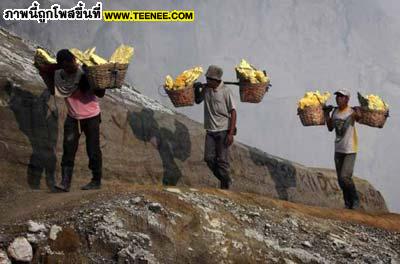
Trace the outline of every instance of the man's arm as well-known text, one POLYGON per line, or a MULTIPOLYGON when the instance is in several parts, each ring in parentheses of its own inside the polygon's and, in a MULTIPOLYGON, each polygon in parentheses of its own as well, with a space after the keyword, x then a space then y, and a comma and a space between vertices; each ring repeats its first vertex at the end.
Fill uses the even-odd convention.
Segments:
POLYGON ((197 81, 194 85, 195 93, 195 100, 196 104, 200 104, 204 99, 204 97, 206 89, 202 83, 198 82, 197 81))
POLYGON ((46 64, 48 65, 44 65, 38 66, 39 74, 41 76, 50 92, 50 94, 54 95, 55 94, 54 81, 54 74, 56 70, 60 69, 59 65, 57 64, 46 64))
POLYGON ((354 120, 358 122, 361 118, 361 112, 360 107, 356 107, 358 106, 354 107, 353 106, 353 111, 354 111, 352 115, 354 119, 354 120))
MULTIPOLYGON (((78 87, 79 85, 79 89, 83 92, 86 92, 90 90, 90 85, 86 74, 83 74, 81 78, 78 87)), ((100 98, 104 97, 105 93, 105 89, 95 89, 97 90, 93 90, 93 92, 96 96, 100 98)))
POLYGON ((331 106, 325 106, 323 110, 324 110, 325 120, 326 118, 326 124, 329 132, 330 130, 330 133, 334 129, 332 117, 331 117, 330 113, 333 109, 333 107, 331 106))
POLYGON ((230 118, 230 127, 229 125, 228 133, 233 134, 231 135, 235 135, 236 126, 237 114, 235 109, 232 109, 230 113, 231 117, 230 118))
POLYGON ((226 138, 226 143, 229 147, 234 141, 234 136, 236 133, 236 126, 237 114, 235 109, 232 109, 230 113, 230 124, 228 129, 227 140, 226 138))

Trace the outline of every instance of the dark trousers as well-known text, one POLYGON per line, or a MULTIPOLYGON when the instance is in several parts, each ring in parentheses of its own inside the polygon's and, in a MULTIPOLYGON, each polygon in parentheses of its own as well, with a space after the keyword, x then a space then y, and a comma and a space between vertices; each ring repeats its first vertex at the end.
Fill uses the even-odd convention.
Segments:
POLYGON ((64 128, 63 153, 61 167, 74 167, 74 162, 79 143, 79 139, 82 131, 85 135, 86 139, 86 148, 87 154, 89 158, 89 168, 93 173, 93 181, 101 181, 102 159, 102 153, 100 147, 100 125, 101 119, 100 115, 94 117, 86 119, 77 120, 69 116, 65 119, 64 128))
POLYGON ((356 158, 356 153, 348 154, 335 152, 335 162, 336 170, 338 178, 339 185, 342 190, 345 204, 346 208, 352 208, 359 205, 359 200, 356 188, 352 177, 356 158))
POLYGON ((227 131, 223 131, 219 132, 207 132, 205 142, 205 154, 204 159, 210 169, 213 173, 215 177, 219 179, 221 183, 221 188, 229 188, 229 184, 231 180, 229 174, 229 161, 228 157, 229 151, 229 147, 225 143, 227 135, 227 131))

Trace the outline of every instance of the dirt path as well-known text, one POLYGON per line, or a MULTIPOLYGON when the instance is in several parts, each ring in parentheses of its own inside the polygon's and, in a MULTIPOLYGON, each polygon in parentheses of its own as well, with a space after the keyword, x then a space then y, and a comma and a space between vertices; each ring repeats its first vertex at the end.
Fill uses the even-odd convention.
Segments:
MULTIPOLYGON (((61 216, 66 214, 72 209, 86 204, 95 201, 107 199, 127 193, 138 192, 147 194, 151 196, 155 193, 162 197, 163 186, 145 185, 137 185, 115 182, 106 182, 102 190, 90 191, 81 191, 76 185, 70 193, 59 193, 53 194, 45 190, 37 191, 27 191, 21 192, 7 202, 3 202, 0 206, 0 224, 5 225, 37 218, 42 218, 56 214, 61 216)), ((366 212, 341 209, 335 209, 316 207, 299 204, 283 201, 248 193, 239 193, 214 189, 199 189, 200 191, 220 196, 224 196, 244 204, 248 203, 260 205, 260 207, 269 208, 273 207, 281 210, 325 219, 329 219, 349 222, 371 226, 388 230, 400 232, 400 215, 388 213, 386 214, 373 214, 366 212)))

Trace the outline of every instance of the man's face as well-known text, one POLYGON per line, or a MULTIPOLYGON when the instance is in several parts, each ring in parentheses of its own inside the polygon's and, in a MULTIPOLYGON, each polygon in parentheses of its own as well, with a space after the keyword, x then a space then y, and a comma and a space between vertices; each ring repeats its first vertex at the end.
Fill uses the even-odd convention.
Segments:
POLYGON ((70 62, 64 61, 62 64, 62 69, 68 74, 73 74, 77 72, 79 66, 75 58, 72 62, 70 62))
POLYGON ((336 101, 339 108, 343 108, 347 107, 349 101, 349 97, 345 96, 341 94, 337 94, 336 97, 336 101))
POLYGON ((211 78, 206 78, 207 86, 214 89, 218 87, 221 82, 222 81, 211 78))

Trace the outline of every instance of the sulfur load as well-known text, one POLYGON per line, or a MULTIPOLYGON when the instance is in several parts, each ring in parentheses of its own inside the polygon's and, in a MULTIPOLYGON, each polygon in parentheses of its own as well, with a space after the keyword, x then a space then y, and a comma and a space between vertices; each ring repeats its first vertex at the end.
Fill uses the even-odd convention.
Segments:
POLYGON ((236 66, 235 69, 237 73, 238 79, 242 81, 246 81, 252 83, 269 83, 270 79, 268 75, 267 75, 262 71, 258 70, 244 59, 242 59, 239 65, 236 66))
POLYGON ((371 110, 382 111, 388 111, 389 109, 389 105, 384 102, 378 95, 375 95, 371 94, 364 97, 359 92, 358 94, 358 99, 361 107, 363 107, 367 108, 371 110))
POLYGON ((83 52, 76 48, 69 49, 72 54, 83 64, 87 66, 104 65, 102 64, 113 63, 128 64, 130 61, 134 53, 134 48, 126 45, 122 45, 116 49, 110 58, 110 60, 106 60, 97 54, 95 52, 96 47, 88 49, 83 52))
MULTIPOLYGON (((134 48, 126 45, 122 45, 116 49, 110 58, 110 60, 107 60, 95 53, 96 47, 91 48, 84 51, 74 48, 68 49, 77 59, 80 63, 89 66, 101 65, 109 63, 113 63, 128 64, 133 56, 134 52, 134 48)), ((44 49, 38 48, 35 53, 34 62, 34 66, 38 67, 45 64, 55 64, 58 62, 53 57, 48 54, 44 49)))
POLYGON ((165 89, 170 90, 179 90, 183 89, 189 85, 193 83, 200 77, 203 72, 203 71, 202 67, 194 67, 181 73, 175 80, 169 75, 166 76, 164 85, 165 89))
POLYGON ((309 92, 305 93, 304 97, 299 100, 298 103, 298 107, 299 109, 303 109, 307 107, 314 106, 322 105, 326 103, 331 96, 332 95, 328 92, 326 92, 322 94, 318 91, 314 91, 316 92, 309 92))
POLYGON ((50 64, 55 64, 57 63, 56 59, 55 59, 46 51, 44 49, 38 48, 35 53, 34 58, 34 65, 39 68, 40 66, 50 64))
POLYGON ((121 45, 121 46, 117 48, 110 58, 109 62, 114 63, 128 64, 133 56, 134 52, 134 48, 126 45, 121 45))

